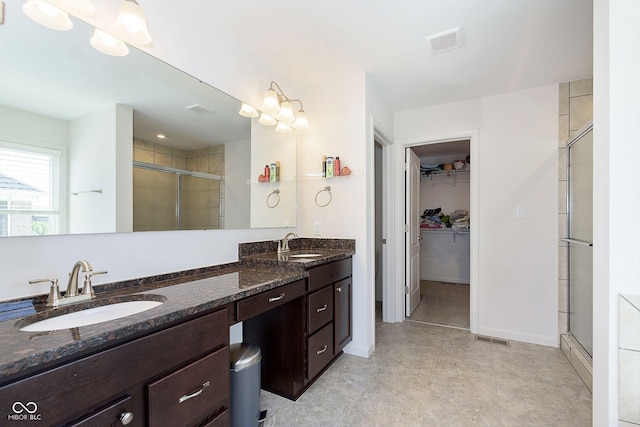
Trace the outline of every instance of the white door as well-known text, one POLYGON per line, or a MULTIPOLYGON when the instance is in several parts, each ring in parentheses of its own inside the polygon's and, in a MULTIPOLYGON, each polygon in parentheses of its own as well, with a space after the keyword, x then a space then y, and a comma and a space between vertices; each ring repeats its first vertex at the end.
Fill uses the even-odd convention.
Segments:
POLYGON ((416 154, 408 147, 406 153, 405 194, 405 259, 406 267, 405 278, 406 300, 406 316, 410 316, 420 302, 420 229, 419 225, 420 211, 420 161, 416 154))

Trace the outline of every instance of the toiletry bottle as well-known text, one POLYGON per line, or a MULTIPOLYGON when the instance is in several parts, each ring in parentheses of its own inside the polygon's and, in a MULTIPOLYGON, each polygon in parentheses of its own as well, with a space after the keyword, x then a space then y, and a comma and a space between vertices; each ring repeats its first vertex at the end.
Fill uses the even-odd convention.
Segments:
POLYGON ((340 159, 337 155, 334 161, 334 176, 340 176, 340 159))
POLYGON ((270 170, 269 165, 265 165, 264 173, 265 181, 265 182, 269 182, 270 180, 270 170))
POLYGON ((334 161, 333 157, 327 157, 326 160, 326 177, 333 177, 334 169, 334 161))
POLYGON ((270 182, 276 182, 276 163, 272 163, 270 166, 270 182))
POLYGON ((327 156, 325 155, 323 155, 322 158, 322 177, 326 177, 326 160, 327 156))
POLYGON ((276 181, 280 181, 280 161, 276 161, 276 181))

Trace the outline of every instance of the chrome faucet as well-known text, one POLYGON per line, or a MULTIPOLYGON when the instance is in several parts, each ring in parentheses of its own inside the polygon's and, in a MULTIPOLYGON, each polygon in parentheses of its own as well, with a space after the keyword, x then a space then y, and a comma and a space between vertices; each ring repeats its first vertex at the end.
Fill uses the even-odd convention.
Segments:
POLYGON ((78 295, 78 274, 81 267, 83 272, 92 272, 93 270, 91 265, 86 261, 78 261, 74 265, 70 274, 66 292, 65 297, 73 297, 78 295))
POLYGON ((47 299, 47 306, 54 307, 92 299, 95 295, 91 282, 91 277, 100 274, 107 274, 107 271, 98 272, 94 272, 90 264, 86 261, 78 261, 74 265, 70 274, 66 292, 63 298, 61 297, 57 279, 41 279, 28 281, 31 283, 51 282, 51 287, 49 295, 47 299), (84 285, 81 294, 78 289, 78 276, 81 271, 85 273, 84 285))
POLYGON ((286 234, 284 238, 282 240, 282 246, 281 253, 284 255, 289 254, 290 250, 288 241, 289 243, 290 238, 296 238, 299 236, 295 233, 293 232, 289 232, 291 233, 286 234))

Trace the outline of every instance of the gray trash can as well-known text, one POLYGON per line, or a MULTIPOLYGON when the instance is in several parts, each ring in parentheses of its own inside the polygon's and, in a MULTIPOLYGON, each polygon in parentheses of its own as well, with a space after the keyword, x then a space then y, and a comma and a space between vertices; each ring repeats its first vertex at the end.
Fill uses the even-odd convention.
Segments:
POLYGON ((243 343, 230 344, 230 390, 231 388, 230 405, 231 427, 255 427, 259 426, 260 410, 261 366, 261 353, 259 347, 251 344, 243 343))

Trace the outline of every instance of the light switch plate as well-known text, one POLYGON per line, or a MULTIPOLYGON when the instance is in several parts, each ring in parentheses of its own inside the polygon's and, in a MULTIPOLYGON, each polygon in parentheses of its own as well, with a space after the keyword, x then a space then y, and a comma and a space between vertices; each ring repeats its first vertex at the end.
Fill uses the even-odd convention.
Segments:
POLYGON ((314 222, 314 235, 318 236, 321 235, 321 224, 319 221, 315 221, 317 222, 314 222))
POLYGON ((520 205, 516 207, 516 219, 526 219, 527 217, 527 209, 526 205, 520 205))

